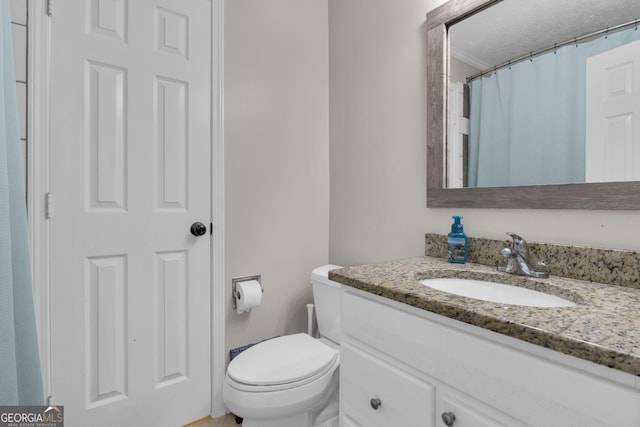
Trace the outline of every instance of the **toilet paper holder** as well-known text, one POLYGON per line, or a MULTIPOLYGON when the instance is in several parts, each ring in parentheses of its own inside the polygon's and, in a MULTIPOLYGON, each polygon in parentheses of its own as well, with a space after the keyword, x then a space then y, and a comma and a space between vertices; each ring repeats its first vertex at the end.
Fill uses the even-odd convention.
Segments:
POLYGON ((236 287, 237 283, 254 280, 258 282, 263 293, 264 291, 261 281, 261 275, 250 275, 252 276, 247 276, 232 278, 232 293, 233 309, 237 309, 237 303, 238 293, 236 287))

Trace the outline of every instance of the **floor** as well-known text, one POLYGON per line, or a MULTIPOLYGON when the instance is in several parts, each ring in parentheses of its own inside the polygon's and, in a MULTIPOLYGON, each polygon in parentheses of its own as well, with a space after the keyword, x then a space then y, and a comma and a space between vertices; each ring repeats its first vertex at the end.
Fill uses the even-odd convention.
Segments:
POLYGON ((204 420, 196 424, 189 425, 191 427, 240 427, 240 425, 235 423, 235 417, 232 413, 220 418, 204 420))

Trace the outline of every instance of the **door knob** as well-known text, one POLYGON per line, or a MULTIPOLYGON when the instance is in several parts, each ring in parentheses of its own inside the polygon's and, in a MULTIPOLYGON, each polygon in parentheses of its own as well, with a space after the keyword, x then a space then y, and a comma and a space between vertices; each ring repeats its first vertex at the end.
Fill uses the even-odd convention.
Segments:
POLYGON ((442 413, 441 417, 445 425, 450 426, 448 427, 453 426, 456 420, 455 414, 452 412, 445 412, 443 413, 442 413))
POLYGON ((200 222, 196 222, 191 225, 191 226, 190 230, 191 234, 197 237, 204 235, 207 231, 207 227, 202 223, 200 222))

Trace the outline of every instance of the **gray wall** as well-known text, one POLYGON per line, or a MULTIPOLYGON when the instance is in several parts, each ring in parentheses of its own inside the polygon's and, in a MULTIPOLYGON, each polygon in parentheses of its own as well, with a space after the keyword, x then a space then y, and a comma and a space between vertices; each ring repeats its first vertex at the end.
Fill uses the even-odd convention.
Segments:
POLYGON ((309 276, 312 268, 328 263, 329 214, 328 67, 327 0, 232 0, 225 2, 225 151, 226 290, 228 299, 226 326, 227 349, 273 336, 306 330, 306 304, 312 300, 309 276), (231 277, 261 274, 264 291, 262 305, 249 314, 237 315, 231 308, 231 277))
POLYGON ((449 233, 452 214, 464 215, 465 232, 474 237, 506 238, 505 231, 514 231, 531 241, 610 248, 640 250, 640 212, 626 211, 453 209, 426 209, 425 167, 426 115, 425 40, 424 22, 427 11, 445 2, 438 0, 352 0, 329 2, 330 66, 330 157, 331 179, 330 259, 334 264, 349 265, 422 255, 424 232, 449 233))

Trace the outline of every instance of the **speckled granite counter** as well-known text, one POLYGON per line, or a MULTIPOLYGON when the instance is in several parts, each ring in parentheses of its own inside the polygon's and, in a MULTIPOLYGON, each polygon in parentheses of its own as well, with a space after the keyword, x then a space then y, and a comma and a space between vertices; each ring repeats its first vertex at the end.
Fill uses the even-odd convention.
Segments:
POLYGON ((497 272, 495 267, 469 263, 463 265, 451 264, 440 258, 418 257, 404 260, 346 268, 330 271, 329 276, 334 281, 425 310, 612 368, 640 377, 640 289, 589 282, 553 276, 548 279, 534 279, 497 272), (430 288, 419 283, 423 278, 455 277, 487 280, 521 286, 553 294, 574 301, 576 306, 560 308, 542 308, 515 306, 477 300, 446 293, 430 288))

